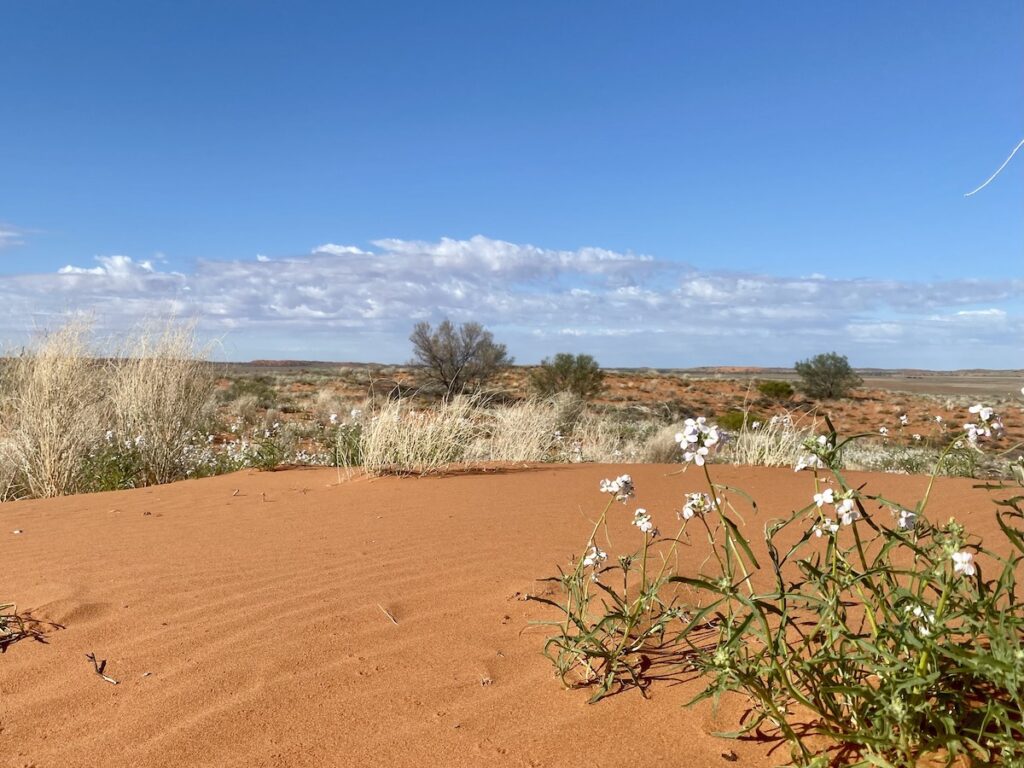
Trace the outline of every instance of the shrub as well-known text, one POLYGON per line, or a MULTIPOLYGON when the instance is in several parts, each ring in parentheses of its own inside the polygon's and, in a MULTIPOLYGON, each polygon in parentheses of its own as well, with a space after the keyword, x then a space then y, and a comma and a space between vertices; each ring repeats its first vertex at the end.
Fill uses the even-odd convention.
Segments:
POLYGON ((862 380, 851 367, 846 357, 833 352, 818 355, 808 360, 797 362, 794 367, 800 379, 800 389, 810 397, 816 399, 834 399, 843 397, 848 394, 849 390, 862 384, 862 380))
POLYGON ((718 425, 724 429, 733 432, 738 432, 746 426, 756 423, 760 424, 763 418, 759 414, 741 410, 731 410, 719 415, 716 420, 718 425))
POLYGON ((788 381, 774 380, 765 380, 757 383, 757 390, 765 397, 774 400, 786 400, 793 396, 794 392, 793 386, 788 381))
POLYGON ((600 393, 603 388, 604 374, 595 359, 589 355, 581 354, 557 353, 553 359, 544 359, 538 368, 530 373, 530 385, 539 396, 546 397, 562 392, 569 392, 584 400, 593 398, 600 393))
POLYGON ((268 409, 276 407, 278 397, 271 378, 267 376, 254 376, 233 379, 228 388, 219 393, 222 402, 240 401, 244 400, 252 403, 251 408, 268 409))
POLYGON ((505 345, 494 342, 492 333, 486 330, 479 323, 467 322, 457 327, 445 318, 435 331, 427 321, 417 323, 410 337, 413 347, 415 362, 423 366, 426 378, 442 386, 447 394, 457 394, 481 386, 502 369, 512 364, 513 358, 509 357, 505 345))

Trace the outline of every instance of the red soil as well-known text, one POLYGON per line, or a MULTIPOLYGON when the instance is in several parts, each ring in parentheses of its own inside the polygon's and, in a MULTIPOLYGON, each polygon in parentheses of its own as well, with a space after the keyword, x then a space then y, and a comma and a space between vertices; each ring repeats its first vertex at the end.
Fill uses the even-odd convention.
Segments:
MULTIPOLYGON (((547 588, 536 581, 583 547, 587 522, 602 506, 598 480, 627 470, 635 477, 638 499, 666 529, 685 492, 700 489, 697 473, 670 477, 673 467, 581 465, 421 479, 356 479, 339 484, 334 470, 244 473, 127 492, 3 504, 4 576, 0 598, 17 601, 22 611, 65 628, 48 631, 45 644, 21 640, 0 657, 0 765, 45 768, 80 766, 590 766, 596 764, 663 766, 768 765, 786 762, 786 749, 769 754, 770 744, 719 740, 712 731, 733 729, 744 708, 736 697, 714 714, 710 706, 681 707, 702 685, 687 676, 654 684, 646 701, 634 689, 588 707, 586 690, 564 691, 540 653, 545 633, 527 622, 552 616, 548 608, 521 598, 547 588), (107 660, 106 673, 121 682, 115 687, 94 674, 87 653, 107 660)), ((752 492, 762 509, 744 516, 751 535, 757 538, 766 519, 805 505, 812 493, 810 476, 781 469, 715 467, 716 479, 752 492)), ((990 537, 996 530, 989 493, 971 488, 974 481, 939 479, 930 514, 936 520, 955 513, 975 532, 990 537)), ((927 478, 851 473, 851 482, 910 504, 922 494, 927 478)), ((626 536, 628 506, 612 528, 626 536)))

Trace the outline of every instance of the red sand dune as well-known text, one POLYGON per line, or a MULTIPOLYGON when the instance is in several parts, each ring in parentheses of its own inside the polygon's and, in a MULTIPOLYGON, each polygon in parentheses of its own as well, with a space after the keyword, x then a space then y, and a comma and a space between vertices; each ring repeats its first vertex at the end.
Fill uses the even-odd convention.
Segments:
MULTIPOLYGON (((698 474, 668 477, 673 467, 581 465, 431 478, 356 479, 340 483, 334 470, 245 473, 134 491, 6 504, 0 507, 4 578, 0 595, 39 618, 66 626, 47 635, 48 644, 21 641, 0 657, 0 763, 5 766, 465 766, 727 766, 730 749, 745 767, 785 763, 786 749, 769 755, 770 745, 717 739, 710 732, 734 727, 743 706, 735 698, 714 714, 709 705, 687 710, 680 706, 702 687, 700 681, 656 682, 645 701, 635 689, 588 707, 588 692, 563 690, 541 652, 545 629, 528 627, 529 620, 551 616, 545 606, 520 599, 583 545, 589 528, 580 511, 595 515, 602 505, 597 482, 624 470, 633 473, 641 503, 667 529, 684 492, 700 489, 698 474), (94 674, 87 653, 108 660, 106 672, 121 682, 112 686, 94 674)), ((811 478, 785 469, 715 467, 716 479, 744 488, 759 500, 761 511, 746 518, 754 537, 766 518, 787 513, 809 501, 811 478)), ((930 514, 937 520, 955 512, 977 533, 992 534, 995 528, 989 496, 966 480, 939 480, 930 514)), ((927 478, 852 474, 851 479, 891 498, 914 502, 923 491, 927 478)), ((616 527, 625 535, 629 506, 616 527)))

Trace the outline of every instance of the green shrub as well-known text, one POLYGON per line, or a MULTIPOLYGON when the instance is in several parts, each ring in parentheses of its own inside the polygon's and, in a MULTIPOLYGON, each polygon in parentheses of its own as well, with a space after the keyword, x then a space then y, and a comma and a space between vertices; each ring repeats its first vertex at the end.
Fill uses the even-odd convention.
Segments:
POLYGON ((273 384, 272 378, 268 376, 257 376, 253 377, 244 377, 233 379, 227 389, 221 391, 220 396, 221 401, 227 403, 245 398, 254 406, 261 409, 269 409, 275 407, 278 400, 278 396, 273 384))
POLYGON ((602 391, 604 375, 596 360, 589 355, 581 354, 557 353, 552 360, 545 358, 537 369, 533 370, 530 375, 530 385, 539 396, 546 397, 563 392, 568 392, 584 400, 593 398, 602 391))
POLYGON ((725 429, 732 432, 738 432, 746 426, 748 429, 753 424, 763 422, 763 417, 753 412, 738 410, 732 410, 721 414, 716 418, 717 425, 725 429))
POLYGON ((846 396, 849 390, 862 384, 862 380, 851 367, 846 357, 833 352, 818 355, 808 360, 797 362, 794 367, 800 379, 800 389, 812 399, 834 399, 846 396))
POLYGON ((793 386, 788 381, 772 380, 758 381, 757 388, 761 395, 772 400, 786 400, 793 396, 794 392, 793 386))

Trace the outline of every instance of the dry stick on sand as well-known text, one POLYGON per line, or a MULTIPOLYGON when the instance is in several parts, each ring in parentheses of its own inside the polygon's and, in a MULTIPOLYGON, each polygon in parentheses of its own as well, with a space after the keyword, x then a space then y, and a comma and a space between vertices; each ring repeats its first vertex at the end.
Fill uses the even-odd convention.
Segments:
POLYGON ((98 661, 94 653, 87 653, 86 657, 92 664, 97 675, 107 682, 114 685, 118 685, 119 681, 111 677, 104 674, 106 664, 106 660, 98 661))
POLYGON ((398 622, 394 615, 382 606, 381 604, 377 603, 377 607, 390 619, 393 624, 398 625, 398 622))

